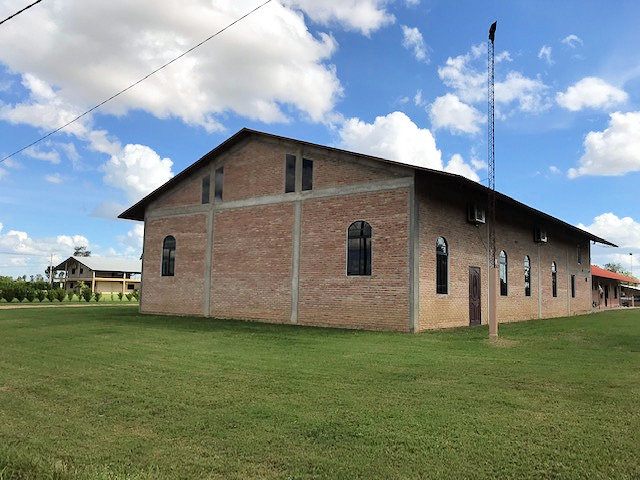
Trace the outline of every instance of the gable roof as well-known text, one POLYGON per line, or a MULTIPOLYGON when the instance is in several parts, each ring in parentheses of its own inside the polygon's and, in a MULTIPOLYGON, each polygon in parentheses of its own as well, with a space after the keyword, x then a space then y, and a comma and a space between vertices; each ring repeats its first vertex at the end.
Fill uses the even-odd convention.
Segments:
POLYGON ((71 256, 55 267, 55 270, 64 270, 66 262, 73 260, 85 266, 91 270, 98 271, 111 271, 127 273, 141 273, 142 261, 141 260, 103 257, 79 257, 71 256))
POLYGON ((595 265, 591 265, 591 270, 592 276, 596 276, 599 277, 612 279, 630 283, 636 284, 640 283, 640 281, 632 277, 630 277, 614 272, 601 268, 595 265))
MULTIPOLYGON (((452 179, 461 185, 485 194, 489 193, 489 188, 481 184, 460 175, 399 162, 364 154, 276 135, 246 128, 243 128, 161 186, 143 198, 138 202, 120 214, 117 218, 144 221, 144 211, 149 204, 165 192, 191 174, 211 161, 224 152, 245 139, 254 136, 297 143, 301 145, 349 155, 369 160, 403 167, 430 174, 442 178, 452 179)), ((593 241, 599 243, 617 247, 615 244, 576 227, 548 214, 528 206, 508 196, 496 191, 496 201, 501 202, 527 212, 551 224, 558 225, 593 241)))

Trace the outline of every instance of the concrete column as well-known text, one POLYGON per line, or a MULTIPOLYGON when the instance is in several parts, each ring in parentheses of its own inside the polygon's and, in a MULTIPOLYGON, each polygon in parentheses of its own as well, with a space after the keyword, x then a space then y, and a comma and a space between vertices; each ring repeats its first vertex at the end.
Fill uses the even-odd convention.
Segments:
MULTIPOLYGON (((300 254, 301 246, 301 229, 302 201, 298 199, 293 203, 294 213, 293 238, 292 245, 292 255, 291 300, 291 312, 290 321, 293 325, 298 323, 299 289, 300 254)), ((295 192, 301 192, 302 188, 302 174, 303 152, 302 148, 297 150, 296 157, 295 182, 295 192)))
POLYGON ((413 184, 410 190, 409 197, 409 213, 410 217, 409 226, 409 272, 410 296, 409 300, 410 312, 410 332, 416 332, 419 328, 419 317, 420 313, 419 302, 420 296, 419 273, 419 262, 420 252, 419 239, 420 233, 419 210, 419 198, 417 194, 416 175, 414 171, 413 184))
POLYGON ((95 292, 95 271, 92 271, 92 277, 91 290, 94 294, 95 292))
POLYGON ((541 265, 541 243, 537 244, 538 261, 537 274, 538 296, 538 319, 542 318, 542 296, 541 273, 542 270, 541 265))

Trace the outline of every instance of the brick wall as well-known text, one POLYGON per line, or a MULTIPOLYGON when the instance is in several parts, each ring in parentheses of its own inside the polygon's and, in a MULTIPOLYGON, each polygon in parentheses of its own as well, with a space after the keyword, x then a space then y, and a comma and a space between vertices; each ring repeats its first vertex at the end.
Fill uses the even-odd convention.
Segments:
POLYGON ((288 203, 219 211, 215 213, 213 254, 212 258, 213 272, 211 283, 211 315, 216 317, 261 320, 275 322, 289 322, 291 313, 291 287, 293 240, 293 205, 288 203))
MULTIPOLYGON (((200 169, 179 184, 169 192, 161 197, 154 203, 153 208, 157 208, 176 207, 201 204, 202 196, 202 178, 210 173, 208 166, 200 169)), ((213 178, 211 178, 211 195, 213 199, 213 178)))
POLYGON ((397 190, 329 198, 304 200, 302 207, 302 225, 298 320, 300 324, 409 331, 409 189, 397 190), (372 276, 346 276, 347 228, 356 220, 365 220, 372 226, 372 276))
POLYGON ((146 221, 144 245, 142 291, 140 310, 145 313, 168 313, 186 315, 203 315, 204 261, 207 241, 206 214, 196 214, 160 218, 146 221), (168 235, 172 235, 176 238, 175 276, 162 276, 161 272, 163 239, 168 235))
MULTIPOLYGON (((471 203, 486 204, 486 199, 464 191, 450 191, 435 185, 420 190, 420 315, 418 330, 469 325, 469 266, 481 268, 481 312, 483 325, 488 322, 487 229, 485 224, 475 226, 467 221, 467 206, 471 203), (447 239, 449 250, 449 294, 436 294, 436 257, 435 246, 438 235, 447 239)), ((508 322, 569 315, 591 311, 589 242, 556 229, 547 230, 550 242, 542 245, 533 241, 534 220, 530 217, 499 206, 496 230, 496 256, 503 250, 507 253, 508 273, 508 290, 506 296, 500 296, 499 279, 496 284, 498 322, 508 322), (531 295, 526 297, 524 286, 524 255, 531 257, 531 295), (551 261, 557 264, 557 298, 552 296, 551 261), (576 283, 576 298, 571 298, 570 277, 573 273, 576 283), (577 263, 577 244, 582 245, 582 264, 577 263)))

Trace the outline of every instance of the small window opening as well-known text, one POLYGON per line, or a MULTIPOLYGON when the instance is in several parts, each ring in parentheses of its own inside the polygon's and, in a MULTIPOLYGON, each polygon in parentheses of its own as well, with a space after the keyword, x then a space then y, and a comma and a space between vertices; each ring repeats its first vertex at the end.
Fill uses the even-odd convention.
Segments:
POLYGON ((351 224, 348 229, 347 260, 347 275, 371 275, 371 242, 372 230, 370 224, 364 221, 356 221, 351 224))
POLYGON ((285 164, 285 193, 295 192, 295 171, 296 159, 295 155, 287 154, 285 164))
POLYGON ((201 203, 204 204, 208 204, 210 201, 210 176, 208 175, 202 178, 202 194, 201 203))
POLYGON ((557 297, 557 270, 556 263, 552 262, 551 268, 552 276, 552 295, 553 297, 557 297))
POLYGON ((302 190, 304 191, 308 190, 312 190, 313 168, 313 160, 303 159, 302 176, 302 190))
POLYGON ((215 199, 221 201, 223 198, 224 168, 220 167, 215 170, 215 187, 214 185, 215 193, 215 199))
POLYGON ((175 262, 176 239, 172 236, 166 236, 163 242, 162 265, 162 276, 174 276, 175 262))
POLYGON ((500 296, 507 296, 508 292, 508 272, 507 255, 504 250, 500 252, 499 259, 499 264, 500 286, 500 296))
POLYGON ((524 282, 525 296, 531 296, 531 272, 530 257, 525 255, 524 260, 524 282))

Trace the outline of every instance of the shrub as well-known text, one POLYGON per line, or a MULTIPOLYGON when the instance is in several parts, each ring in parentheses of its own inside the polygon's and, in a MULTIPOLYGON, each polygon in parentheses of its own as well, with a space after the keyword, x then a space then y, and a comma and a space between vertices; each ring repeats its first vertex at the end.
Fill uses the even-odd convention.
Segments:
POLYGON ((132 293, 134 298, 137 300, 139 300, 140 295, 140 291, 138 290, 134 290, 132 293))
POLYGON ((5 287, 2 293, 2 297, 8 302, 12 302, 15 297, 15 289, 12 287, 5 287))
POLYGON ((95 301, 98 302, 99 302, 102 295, 100 292, 95 292, 94 295, 95 301))
POLYGON ((26 292, 26 298, 29 302, 33 302, 36 297, 36 293, 33 289, 29 288, 26 292))
POLYGON ((93 294, 89 286, 83 286, 81 290, 80 291, 80 297, 84 299, 87 302, 89 302, 93 296, 93 294))
POLYGON ((19 301, 17 302, 21 302, 25 299, 27 290, 23 285, 17 285, 15 289, 15 298, 19 301))
POLYGON ((46 297, 46 291, 42 290, 37 290, 35 293, 35 295, 39 302, 42 302, 46 297))
POLYGON ((119 297, 120 301, 122 301, 124 294, 121 292, 118 293, 118 299, 119 297))
POLYGON ((69 291, 67 295, 68 295, 69 302, 70 301, 74 300, 73 299, 74 293, 72 289, 71 291, 69 291))
POLYGON ((49 289, 51 290, 48 290, 46 295, 48 299, 52 304, 55 298, 56 298, 56 294, 53 289, 49 289))
POLYGON ((66 294, 65 290, 61 288, 57 288, 55 291, 55 295, 57 299, 61 302, 63 302, 66 295, 66 294))
POLYGON ((131 293, 127 293, 126 296, 127 300, 130 301, 132 300, 133 296, 133 294, 131 293))

